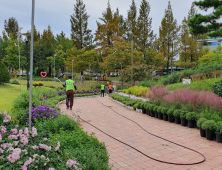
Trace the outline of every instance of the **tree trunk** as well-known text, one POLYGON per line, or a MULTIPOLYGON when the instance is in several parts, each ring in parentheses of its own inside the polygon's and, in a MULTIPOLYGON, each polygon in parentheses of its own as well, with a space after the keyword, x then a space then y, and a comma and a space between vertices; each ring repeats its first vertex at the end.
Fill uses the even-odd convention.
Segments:
POLYGON ((49 66, 49 71, 48 75, 50 78, 51 74, 52 70, 51 71, 51 66, 49 66))

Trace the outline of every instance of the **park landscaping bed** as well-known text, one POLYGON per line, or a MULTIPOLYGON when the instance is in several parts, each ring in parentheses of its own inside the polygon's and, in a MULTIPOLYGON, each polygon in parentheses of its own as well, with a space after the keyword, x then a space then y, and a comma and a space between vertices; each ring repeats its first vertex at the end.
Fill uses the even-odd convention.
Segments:
POLYGON ((212 140, 216 139, 216 141, 220 143, 222 142, 221 138, 222 130, 222 110, 221 105, 222 99, 218 96, 211 92, 202 92, 198 93, 190 90, 170 92, 166 91, 165 87, 153 87, 155 88, 150 88, 149 93, 151 101, 146 101, 133 99, 129 97, 123 96, 116 93, 109 95, 110 97, 119 102, 123 103, 126 107, 131 108, 138 111, 153 117, 166 121, 173 122, 182 126, 187 126, 190 128, 196 128, 200 129, 200 136, 203 130, 207 133, 206 137, 208 140, 212 140))
MULTIPOLYGON (((56 107, 58 103, 66 98, 63 91, 55 90, 44 88, 34 88, 33 91, 32 126, 31 130, 28 129, 28 98, 29 94, 26 90, 14 100, 12 111, 15 116, 9 116, 6 112, 0 114, 0 120, 1 124, 0 131, 1 132, 0 145, 1 156, 0 163, 0 169, 10 170, 25 169, 45 169, 49 170, 60 169, 96 170, 111 169, 108 164, 109 157, 104 143, 100 143, 96 138, 82 130, 79 126, 77 117, 76 121, 65 115, 60 115, 60 109, 56 107)), ((98 89, 97 92, 80 94, 75 94, 76 97, 94 95, 98 94, 98 89)))

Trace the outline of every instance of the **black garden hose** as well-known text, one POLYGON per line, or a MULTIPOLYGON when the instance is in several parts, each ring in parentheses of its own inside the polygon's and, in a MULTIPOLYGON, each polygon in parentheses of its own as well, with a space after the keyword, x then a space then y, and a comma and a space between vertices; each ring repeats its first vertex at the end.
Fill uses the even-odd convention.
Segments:
MULTIPOLYGON (((164 161, 157 159, 154 158, 146 154, 132 146, 117 139, 112 136, 101 130, 95 126, 86 121, 81 118, 80 119, 85 122, 87 123, 101 132, 112 138, 117 141, 125 145, 126 145, 140 153, 149 158, 156 161, 168 164, 181 165, 192 165, 199 164, 205 161, 206 159, 204 155, 199 152, 195 150, 182 145, 176 143, 161 137, 153 134, 147 131, 140 125, 134 121, 120 114, 111 108, 107 106, 101 102, 96 99, 94 99, 106 107, 110 109, 116 113, 117 114, 131 121, 137 125, 147 133, 161 139, 174 144, 187 149, 197 153, 203 157, 203 160, 193 163, 176 163, 164 161)), ((74 114, 73 111, 72 113, 74 114)))

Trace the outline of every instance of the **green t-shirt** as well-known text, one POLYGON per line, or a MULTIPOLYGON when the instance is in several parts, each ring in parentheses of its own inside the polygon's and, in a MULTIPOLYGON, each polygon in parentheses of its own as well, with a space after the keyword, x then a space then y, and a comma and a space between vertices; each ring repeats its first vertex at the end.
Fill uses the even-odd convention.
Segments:
POLYGON ((101 90, 105 90, 105 85, 103 83, 101 86, 101 90))
POLYGON ((66 91, 71 90, 75 91, 74 90, 74 81, 69 79, 70 80, 66 80, 66 91))

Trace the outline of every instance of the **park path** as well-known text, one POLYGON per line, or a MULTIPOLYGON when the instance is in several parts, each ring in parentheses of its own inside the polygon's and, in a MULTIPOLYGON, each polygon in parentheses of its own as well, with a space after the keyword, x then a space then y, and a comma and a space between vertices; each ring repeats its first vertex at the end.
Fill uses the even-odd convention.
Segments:
MULTIPOLYGON (((196 150, 201 153, 206 157, 206 161, 204 163, 193 165, 177 165, 167 164, 155 161, 149 158, 129 147, 111 138, 85 122, 81 122, 84 131, 91 133, 95 133, 95 137, 100 141, 105 143, 107 149, 109 154, 109 163, 112 167, 112 170, 189 170, 222 170, 222 145, 214 141, 209 141, 204 138, 201 138, 197 129, 192 129, 172 123, 166 122, 132 110, 130 110, 115 102, 107 96, 104 97, 96 96, 95 97, 75 98, 73 112, 78 115, 83 119, 110 135, 132 146, 153 158, 165 161, 180 163, 192 163, 200 161, 203 159, 199 154, 186 149, 153 136, 147 133, 134 123, 122 117, 114 112, 113 109, 120 114, 129 118, 140 124, 145 129, 149 132, 177 143, 196 150)), ((66 109, 65 102, 59 105, 63 114, 73 115, 71 111, 66 109)))

